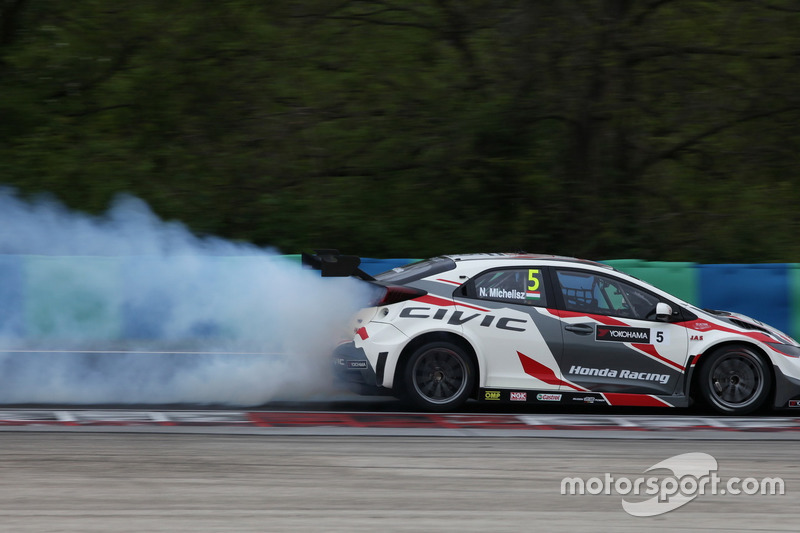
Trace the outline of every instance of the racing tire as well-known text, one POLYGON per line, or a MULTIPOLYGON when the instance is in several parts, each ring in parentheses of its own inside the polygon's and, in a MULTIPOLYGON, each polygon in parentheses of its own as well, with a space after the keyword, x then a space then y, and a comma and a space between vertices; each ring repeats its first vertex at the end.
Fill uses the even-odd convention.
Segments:
POLYGON ((431 342, 416 349, 406 362, 404 373, 405 397, 418 408, 428 411, 440 412, 458 409, 466 402, 472 393, 475 381, 474 363, 464 349, 457 345, 447 342, 431 342))
POLYGON ((744 415, 754 412, 763 407, 771 391, 772 375, 764 359, 751 349, 743 346, 728 346, 713 352, 701 366, 699 378, 699 392, 705 403, 719 413, 729 415, 744 415))

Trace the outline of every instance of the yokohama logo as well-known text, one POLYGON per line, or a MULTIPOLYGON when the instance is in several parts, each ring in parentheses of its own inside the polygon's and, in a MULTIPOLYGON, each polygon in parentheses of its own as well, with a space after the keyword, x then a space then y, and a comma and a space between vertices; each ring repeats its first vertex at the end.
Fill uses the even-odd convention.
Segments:
POLYGON ((646 328, 623 327, 615 326, 602 326, 598 325, 596 329, 596 334, 595 339, 599 341, 624 342, 633 342, 650 344, 650 330, 646 328))

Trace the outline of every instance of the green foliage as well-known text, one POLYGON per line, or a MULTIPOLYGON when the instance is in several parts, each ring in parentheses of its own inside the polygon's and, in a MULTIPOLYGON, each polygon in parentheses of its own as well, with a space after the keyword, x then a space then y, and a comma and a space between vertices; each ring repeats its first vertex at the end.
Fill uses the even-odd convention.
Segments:
POLYGON ((78 210, 103 211, 115 193, 129 192, 147 200, 162 217, 182 220, 197 231, 274 246, 286 252, 330 246, 365 256, 419 257, 450 252, 527 250, 602 258, 616 257, 707 262, 800 261, 797 169, 800 157, 799 11, 793 2, 627 1, 526 2, 519 0, 288 0, 284 2, 147 0, 119 5, 97 0, 78 2, 0 0, 0 182, 28 193, 51 192, 78 210))

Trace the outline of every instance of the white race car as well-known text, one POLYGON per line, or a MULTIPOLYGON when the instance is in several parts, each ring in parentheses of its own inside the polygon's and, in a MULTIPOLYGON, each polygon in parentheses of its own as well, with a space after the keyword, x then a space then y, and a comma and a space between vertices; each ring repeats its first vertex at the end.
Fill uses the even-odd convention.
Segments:
POLYGON ((415 263, 371 277, 358 270, 359 258, 328 250, 304 256, 304 262, 329 275, 355 275, 379 287, 379 298, 354 318, 354 337, 334 350, 335 375, 363 394, 389 394, 406 398, 425 411, 457 410, 470 398, 488 402, 577 403, 618 406, 685 407, 699 399, 722 414, 746 414, 763 407, 800 407, 800 345, 789 336, 752 318, 728 312, 702 310, 644 282, 601 263, 565 257, 519 253, 447 255, 415 263))

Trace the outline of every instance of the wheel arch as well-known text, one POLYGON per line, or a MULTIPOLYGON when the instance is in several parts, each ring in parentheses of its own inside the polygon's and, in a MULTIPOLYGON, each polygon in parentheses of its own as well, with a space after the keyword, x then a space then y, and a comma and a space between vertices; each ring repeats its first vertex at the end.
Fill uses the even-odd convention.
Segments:
POLYGON ((699 387, 700 373, 701 368, 708 359, 708 356, 717 351, 728 347, 737 346, 744 347, 750 349, 765 362, 771 378, 770 389, 767 396, 767 403, 774 402, 776 382, 776 375, 773 363, 765 350, 755 343, 743 340, 727 340, 708 347, 695 357, 695 362, 692 368, 691 374, 687 380, 686 389, 686 396, 696 403, 699 387))
POLYGON ((432 342, 450 342, 464 349, 474 365, 476 375, 474 382, 473 389, 468 397, 475 398, 480 385, 481 366, 474 348, 470 342, 465 338, 457 333, 445 331, 426 332, 416 337, 406 344, 402 351, 394 368, 393 383, 392 389, 396 392, 401 392, 405 386, 403 374, 407 362, 409 358, 417 349, 425 344, 432 342))

